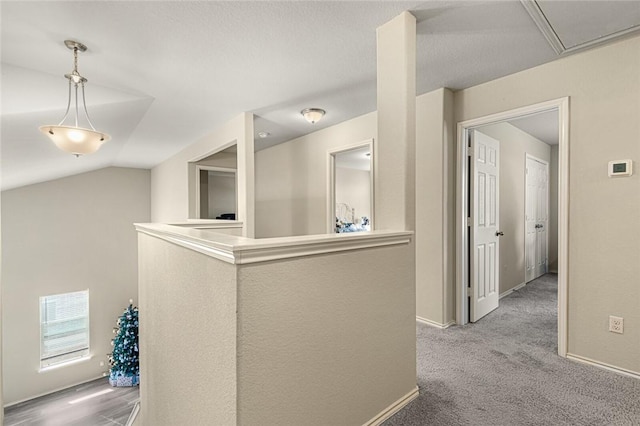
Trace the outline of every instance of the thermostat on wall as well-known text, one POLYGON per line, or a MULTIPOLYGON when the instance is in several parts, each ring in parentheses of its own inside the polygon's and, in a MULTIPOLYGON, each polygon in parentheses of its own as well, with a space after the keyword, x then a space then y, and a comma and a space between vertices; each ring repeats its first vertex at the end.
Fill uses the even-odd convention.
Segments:
POLYGON ((616 160, 608 162, 608 173, 609 177, 627 176, 631 176, 633 171, 632 172, 632 167, 633 163, 632 160, 616 160))

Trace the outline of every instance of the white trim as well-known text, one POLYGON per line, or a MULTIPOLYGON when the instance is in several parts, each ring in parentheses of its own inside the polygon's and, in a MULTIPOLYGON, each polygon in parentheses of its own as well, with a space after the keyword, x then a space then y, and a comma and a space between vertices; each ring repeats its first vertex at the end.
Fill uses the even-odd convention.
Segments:
POLYGON ((38 373, 43 373, 60 368, 87 361, 93 359, 93 354, 89 354, 74 358, 68 360, 43 367, 39 368, 38 373))
POLYGON ((598 45, 623 37, 628 36, 640 31, 640 25, 635 25, 631 27, 581 43, 575 45, 567 48, 561 41, 553 27, 547 19, 536 0, 521 0, 522 4, 553 49, 559 55, 565 55, 598 45))
POLYGON ((188 160, 189 163, 196 163, 212 155, 219 153, 228 149, 235 145, 238 145, 238 141, 236 137, 234 139, 224 144, 218 146, 206 152, 199 155, 188 160))
POLYGON ((3 406, 3 408, 7 408, 24 402, 54 393, 94 381, 106 377, 103 373, 102 375, 69 385, 53 389, 49 391, 31 396, 20 400, 9 403, 3 406))
POLYGON ((546 18, 546 17, 535 0, 521 0, 522 4, 538 28, 542 33, 553 49, 558 55, 561 55, 567 51, 564 45, 561 41, 553 28, 546 18))
POLYGON ((416 321, 424 324, 429 326, 441 329, 445 329, 451 326, 456 324, 457 323, 453 320, 452 320, 444 324, 439 323, 435 321, 431 320, 418 316, 416 316, 416 321))
POLYGON ((322 234, 318 235, 274 238, 252 239, 223 234, 214 234, 203 230, 158 224, 134 224, 137 231, 169 242, 232 264, 247 264, 314 255, 380 247, 410 243, 413 233, 409 231, 377 231, 341 234, 322 234))
POLYGON ((134 406, 128 419, 125 425, 126 426, 130 426, 134 425, 138 415, 140 411, 140 400, 138 397, 138 399, 134 404, 134 406))
POLYGON ((188 219, 188 222, 179 222, 169 224, 175 226, 198 229, 209 229, 214 230, 220 228, 224 229, 231 228, 243 228, 243 222, 239 221, 226 220, 214 219, 188 219))
MULTIPOLYGON (((235 260, 235 264, 245 264, 262 262, 308 256, 330 253, 334 253, 346 251, 357 250, 401 244, 409 244, 411 240, 411 232, 407 234, 400 233, 385 235, 379 235, 375 238, 349 241, 343 241, 339 240, 331 241, 313 241, 292 245, 277 245, 261 247, 243 247, 234 250, 235 260)), ((332 234, 335 235, 345 235, 343 234, 332 234)), ((365 234, 365 233, 354 233, 357 234, 365 234)), ((368 231, 366 234, 371 235, 368 231)))
POLYGON ((462 123, 458 123, 456 132, 457 136, 457 154, 455 167, 456 171, 456 215, 454 221, 456 239, 455 244, 455 289, 456 299, 455 303, 456 319, 457 324, 463 325, 467 323, 468 319, 467 290, 468 283, 466 282, 468 266, 468 253, 466 250, 466 243, 468 235, 468 226, 469 226, 467 210, 468 170, 467 162, 468 152, 468 134, 463 127, 462 123))
POLYGON ((514 292, 519 290, 526 286, 526 284, 527 283, 523 282, 504 292, 499 295, 499 299, 501 299, 509 295, 514 292))
POLYGON ((169 232, 165 232, 161 230, 150 230, 136 226, 137 231, 163 240, 192 250, 228 263, 235 263, 232 251, 229 247, 208 244, 204 241, 199 241, 188 237, 178 236, 169 232))
POLYGON ((568 329, 568 290, 569 250, 568 242, 569 228, 569 145, 570 141, 569 136, 569 97, 559 99, 559 141, 558 174, 558 285, 558 355, 565 357, 567 353, 568 329))
POLYGON ((419 388, 416 386, 414 389, 401 398, 396 401, 370 420, 362 426, 374 426, 381 425, 385 421, 391 417, 398 412, 408 404, 419 396, 419 388))
POLYGON ((559 130, 558 189, 558 354, 563 357, 567 355, 568 267, 568 253, 569 175, 568 171, 569 163, 569 97, 562 98, 468 120, 457 124, 457 145, 456 218, 456 322, 461 325, 466 324, 468 316, 467 307, 467 251, 466 247, 468 230, 466 217, 467 207, 467 146, 468 130, 484 125, 502 122, 515 118, 553 110, 558 110, 559 130))
POLYGON ((370 197, 370 229, 374 231, 374 205, 375 207, 374 198, 374 145, 374 139, 372 138, 358 143, 327 151, 327 220, 327 233, 335 233, 335 219, 336 215, 335 200, 335 155, 341 153, 365 147, 368 147, 370 152, 370 197))
POLYGON ((637 379, 640 379, 640 373, 615 366, 597 361, 584 357, 569 353, 567 353, 566 358, 573 361, 589 365, 625 376, 630 377, 637 379))

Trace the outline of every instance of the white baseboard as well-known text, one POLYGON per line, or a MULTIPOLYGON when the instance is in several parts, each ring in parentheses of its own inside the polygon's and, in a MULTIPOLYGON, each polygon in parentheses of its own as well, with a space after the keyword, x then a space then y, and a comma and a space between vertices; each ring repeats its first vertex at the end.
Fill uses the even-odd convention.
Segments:
POLYGON ((499 295, 499 299, 501 299, 509 295, 515 291, 519 290, 527 285, 525 284, 527 283, 523 282, 510 289, 499 295))
POLYGON ((447 322, 446 324, 442 324, 419 316, 416 316, 416 321, 434 327, 441 329, 445 329, 451 326, 456 324, 456 322, 452 320, 452 321, 447 322))
POLYGON ((42 393, 32 396, 16 401, 11 402, 4 405, 4 408, 10 407, 27 401, 47 395, 70 388, 76 386, 80 385, 102 378, 106 377, 104 374, 103 375, 73 384, 58 388, 42 393))
POLYGON ((595 367, 616 373, 637 379, 640 379, 640 373, 618 367, 580 356, 568 353, 567 354, 566 358, 576 362, 591 365, 595 367))
POLYGON ((409 403, 419 396, 419 390, 417 385, 413 390, 392 404, 376 416, 362 426, 378 426, 405 407, 409 403))

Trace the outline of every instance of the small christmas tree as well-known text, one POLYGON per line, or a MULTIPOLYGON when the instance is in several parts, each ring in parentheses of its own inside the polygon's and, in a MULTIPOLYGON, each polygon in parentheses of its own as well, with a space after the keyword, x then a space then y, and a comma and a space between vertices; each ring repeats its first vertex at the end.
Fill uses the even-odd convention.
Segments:
POLYGON ((112 386, 134 386, 139 384, 139 360, 138 337, 138 308, 133 306, 133 300, 130 300, 130 304, 117 321, 117 326, 113 330, 116 335, 112 342, 113 348, 113 352, 109 356, 110 370, 109 381, 112 386))

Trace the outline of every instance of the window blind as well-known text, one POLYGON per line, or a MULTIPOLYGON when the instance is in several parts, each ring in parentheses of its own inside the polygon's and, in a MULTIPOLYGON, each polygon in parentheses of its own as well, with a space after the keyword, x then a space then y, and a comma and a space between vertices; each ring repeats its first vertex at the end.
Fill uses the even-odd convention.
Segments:
POLYGON ((89 291, 76 292, 42 297, 40 298, 41 318, 41 368, 88 355, 89 351, 89 291))

